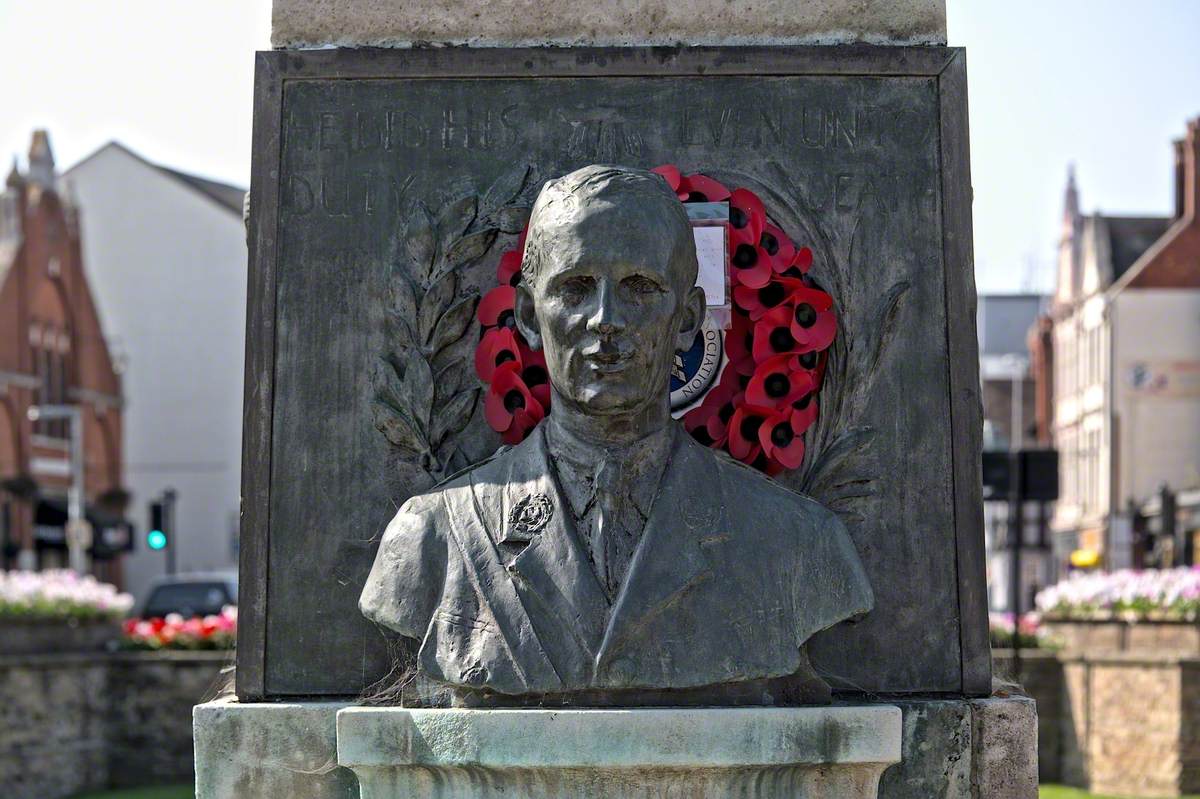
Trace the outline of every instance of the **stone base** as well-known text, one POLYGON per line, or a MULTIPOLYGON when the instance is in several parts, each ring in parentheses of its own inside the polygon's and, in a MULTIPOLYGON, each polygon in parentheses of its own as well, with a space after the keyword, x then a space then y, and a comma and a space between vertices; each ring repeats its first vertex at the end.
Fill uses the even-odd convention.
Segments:
POLYGON ((338 762, 357 773, 363 799, 418 796, 442 799, 478 799, 504 794, 539 799, 566 797, 589 799, 676 796, 700 799, 732 797, 828 797, 832 799, 875 799, 881 772, 901 758, 901 712, 893 705, 843 707, 601 710, 348 708, 337 713, 338 762))
POLYGON ((390 799, 403 796, 636 796, 640 793, 683 797, 732 796, 871 797, 877 780, 880 799, 1035 799, 1037 790, 1036 711, 1028 698, 995 698, 982 700, 902 700, 890 705, 844 705, 825 708, 766 709, 512 710, 419 710, 353 707, 336 703, 246 704, 224 701, 198 706, 194 712, 197 799, 247 799, 276 795, 300 799, 390 799), (812 768, 821 760, 839 765, 833 770, 812 768), (749 786, 764 786, 778 792, 754 792, 749 786))

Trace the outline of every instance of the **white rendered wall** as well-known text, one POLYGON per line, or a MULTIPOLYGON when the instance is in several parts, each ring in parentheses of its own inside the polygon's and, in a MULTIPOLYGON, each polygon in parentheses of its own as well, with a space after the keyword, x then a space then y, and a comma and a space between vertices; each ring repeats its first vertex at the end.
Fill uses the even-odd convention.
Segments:
POLYGON ((65 174, 82 210, 84 261, 105 330, 115 354, 124 355, 124 482, 134 496, 128 515, 138 526, 137 550, 126 561, 126 587, 141 599, 150 579, 165 572, 165 554, 146 550, 147 503, 169 486, 178 490, 176 547, 178 571, 237 568, 234 547, 239 498, 247 250, 240 216, 117 146, 109 145, 65 174))
POLYGON ((1194 379, 1200 380, 1200 290, 1164 289, 1127 289, 1116 296, 1110 309, 1114 342, 1114 386, 1118 448, 1117 457, 1118 479, 1114 504, 1122 507, 1129 498, 1144 500, 1165 482, 1175 488, 1200 486, 1200 387, 1194 383, 1189 391, 1183 373, 1190 370, 1194 379), (1178 364, 1170 372, 1177 380, 1178 391, 1158 392, 1134 389, 1130 374, 1136 363, 1150 364, 1152 373, 1170 363, 1178 364))

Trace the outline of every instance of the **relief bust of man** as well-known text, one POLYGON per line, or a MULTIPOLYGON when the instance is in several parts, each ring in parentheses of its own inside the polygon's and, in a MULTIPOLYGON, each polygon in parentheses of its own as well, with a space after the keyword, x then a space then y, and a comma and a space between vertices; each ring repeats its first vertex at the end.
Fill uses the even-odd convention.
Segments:
POLYGON ((545 353, 552 394, 552 412, 522 443, 406 502, 388 526, 359 604, 366 617, 420 643, 415 672, 458 704, 781 704, 828 700, 829 690, 810 668, 803 646, 814 633, 868 612, 874 599, 856 550, 842 524, 830 510, 693 441, 669 413, 668 378, 675 352, 690 346, 706 314, 692 231, 682 205, 659 175, 625 167, 589 166, 545 184, 533 207, 516 304, 517 325, 528 342, 545 353))

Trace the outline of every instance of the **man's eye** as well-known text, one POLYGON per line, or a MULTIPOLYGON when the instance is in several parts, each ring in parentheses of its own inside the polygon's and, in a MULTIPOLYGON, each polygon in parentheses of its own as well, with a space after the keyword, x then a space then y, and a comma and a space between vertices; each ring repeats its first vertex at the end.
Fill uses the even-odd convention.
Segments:
POLYGON ((594 279, 583 277, 576 277, 567 280, 560 284, 559 291, 563 296, 573 299, 578 299, 587 295, 592 289, 594 285, 594 279))
POLYGON ((623 280, 622 284, 631 291, 638 294, 653 294, 660 293, 662 290, 658 284, 654 281, 642 276, 632 276, 623 280))

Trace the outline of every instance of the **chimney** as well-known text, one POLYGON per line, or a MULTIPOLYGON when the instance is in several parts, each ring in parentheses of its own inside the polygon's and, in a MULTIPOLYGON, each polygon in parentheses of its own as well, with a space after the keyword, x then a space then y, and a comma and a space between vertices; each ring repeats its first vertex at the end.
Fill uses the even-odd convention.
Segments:
POLYGON ((1185 214, 1185 193, 1186 189, 1185 182, 1186 162, 1185 155, 1186 139, 1173 140, 1175 168, 1174 180, 1175 204, 1172 221, 1178 221, 1185 214))
POLYGON ((1200 215, 1200 167, 1200 116, 1188 122, 1184 148, 1183 166, 1184 170, 1183 181, 1184 196, 1183 209, 1184 215, 1190 222, 1195 222, 1200 215))

